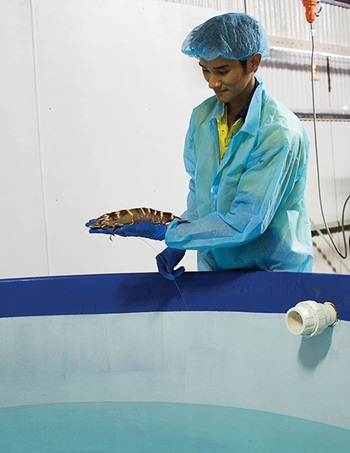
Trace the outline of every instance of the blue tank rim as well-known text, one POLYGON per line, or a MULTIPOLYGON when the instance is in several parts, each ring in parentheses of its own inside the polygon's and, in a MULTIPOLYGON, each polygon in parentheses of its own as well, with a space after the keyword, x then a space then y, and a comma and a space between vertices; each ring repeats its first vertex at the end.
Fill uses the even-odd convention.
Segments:
POLYGON ((350 321, 350 276, 343 274, 331 274, 253 271, 226 271, 222 272, 187 272, 176 280, 176 284, 165 279, 157 273, 135 273, 66 275, 4 279, 0 280, 0 318, 34 316, 75 315, 188 311, 218 311, 260 313, 285 313, 299 302, 305 300, 314 300, 321 303, 328 301, 334 303, 339 313, 339 319, 350 321))

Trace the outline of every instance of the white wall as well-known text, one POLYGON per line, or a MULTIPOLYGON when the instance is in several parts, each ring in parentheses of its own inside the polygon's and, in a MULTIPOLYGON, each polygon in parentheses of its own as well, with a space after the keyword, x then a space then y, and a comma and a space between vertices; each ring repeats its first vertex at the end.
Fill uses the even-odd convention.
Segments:
MULTIPOLYGON (((106 236, 92 236, 83 228, 86 220, 108 211, 141 206, 148 206, 181 214, 185 208, 188 178, 183 168, 182 151, 184 138, 192 108, 210 94, 198 70, 196 61, 183 56, 180 50, 183 39, 194 26, 217 13, 214 9, 148 0, 4 0, 0 5, 0 125, 1 164, 0 169, 0 247, 1 253, 0 278, 81 273, 152 271, 156 269, 154 256, 165 244, 130 238, 116 238, 111 243, 106 236)), ((349 190, 348 163, 349 128, 333 129, 332 138, 326 126, 322 125, 320 142, 337 150, 337 154, 330 154, 327 147, 322 149, 326 188, 332 190, 327 199, 327 212, 334 221, 334 178, 341 180, 341 196, 349 190)), ((307 75, 302 75, 296 92, 285 90, 286 80, 292 80, 295 74, 262 67, 261 73, 269 90, 292 108, 286 93, 293 93, 293 100, 303 99, 299 106, 310 107, 310 98, 305 96, 307 75)), ((313 183, 308 192, 313 217, 319 216, 315 202, 315 191, 313 183)), ((188 270, 195 269, 195 252, 189 252, 184 263, 188 270)), ((236 0, 235 10, 244 11, 244 2, 236 0)), ((256 16, 266 12, 259 1, 256 16)), ((256 3, 246 2, 251 9, 256 3)), ((315 181, 312 172, 309 181, 315 181)))
MULTIPOLYGON (((213 11, 149 1, 51 0, 41 1, 1 2, 0 7, 4 72, 0 86, 2 130, 1 203, 2 209, 0 227, 1 254, 0 277, 100 272, 124 272, 155 270, 155 251, 140 240, 116 238, 112 243, 105 237, 90 236, 83 226, 87 220, 103 213, 124 208, 147 206, 180 214, 185 210, 188 179, 183 168, 182 155, 183 142, 192 106, 208 95, 204 84, 198 84, 200 74, 189 71, 194 62, 183 56, 179 50, 184 37, 196 24, 212 15, 213 11)), ((188 270, 195 267, 195 256, 193 252, 187 265, 188 270)), ((152 242, 152 246, 162 251, 164 244, 152 242)))
POLYGON ((45 236, 46 228, 44 223, 41 160, 38 139, 38 126, 36 104, 36 85, 33 58, 30 2, 8 2, 0 2, 0 151, 1 155, 0 176, 0 277, 44 274, 48 273, 47 260, 47 252, 45 236))

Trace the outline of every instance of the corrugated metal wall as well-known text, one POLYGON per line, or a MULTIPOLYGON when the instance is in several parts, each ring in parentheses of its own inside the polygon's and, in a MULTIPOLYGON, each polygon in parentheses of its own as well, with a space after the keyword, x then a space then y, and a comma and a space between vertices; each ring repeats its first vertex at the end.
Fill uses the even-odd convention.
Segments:
MULTIPOLYGON (((300 0, 157 0, 209 8, 221 12, 233 11, 246 12, 257 18, 263 24, 270 39, 272 49, 268 60, 264 61, 261 66, 265 81, 268 82, 270 91, 292 109, 307 108, 310 104, 310 85, 304 82, 310 78, 311 29, 305 18, 305 10, 300 0), (276 80, 282 77, 290 89, 282 90, 276 80)), ((316 84, 316 104, 318 109, 331 109, 340 110, 347 106, 350 110, 350 86, 349 82, 350 64, 350 9, 326 4, 322 4, 322 10, 314 25, 315 29, 315 55, 314 64, 318 66, 321 75, 320 79, 316 84)))
MULTIPOLYGON (((210 8, 219 12, 227 12, 231 11, 240 12, 245 12, 255 17, 261 21, 270 37, 283 38, 280 44, 286 44, 290 38, 293 43, 293 48, 300 41, 305 41, 308 43, 310 38, 309 31, 309 27, 305 19, 305 11, 301 0, 157 0, 201 7, 210 8)), ((315 23, 317 38, 317 46, 320 50, 350 55, 350 9, 340 7, 326 4, 321 4, 322 8, 321 12, 315 23)), ((305 44, 300 46, 303 50, 305 44)))
POLYGON ((157 0, 159 1, 163 1, 171 3, 177 3, 185 5, 189 5, 213 9, 219 11, 226 12, 230 11, 241 12, 246 12, 245 6, 246 0, 157 0))
MULTIPOLYGON (((309 41, 310 37, 309 31, 309 27, 305 19, 305 11, 303 6, 301 0, 247 0, 247 12, 260 20, 264 25, 268 34, 274 37, 290 38, 297 44, 298 40, 305 41, 309 41)), ((322 4, 322 9, 318 17, 315 22, 315 26, 317 39, 317 49, 325 51, 334 52, 334 46, 340 48, 335 50, 340 53, 349 53, 350 35, 349 23, 350 17, 350 10, 344 8, 322 4)))

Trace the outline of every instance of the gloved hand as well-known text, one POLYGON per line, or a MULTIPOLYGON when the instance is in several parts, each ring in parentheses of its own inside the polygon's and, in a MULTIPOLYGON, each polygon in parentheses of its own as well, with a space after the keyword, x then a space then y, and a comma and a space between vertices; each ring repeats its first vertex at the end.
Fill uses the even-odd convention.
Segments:
MULTIPOLYGON (((89 233, 100 233, 112 235, 115 234, 121 236, 137 236, 155 240, 164 240, 166 232, 166 225, 162 224, 158 225, 151 222, 143 222, 139 223, 133 224, 128 224, 122 227, 113 229, 113 228, 104 229, 100 228, 90 228, 89 233)), ((90 227, 96 220, 92 219, 85 224, 86 227, 90 227)))
POLYGON ((156 256, 156 260, 159 273, 165 278, 169 280, 173 280, 181 275, 185 272, 185 268, 182 266, 175 270, 174 269, 184 256, 185 254, 185 250, 181 250, 168 247, 156 256))

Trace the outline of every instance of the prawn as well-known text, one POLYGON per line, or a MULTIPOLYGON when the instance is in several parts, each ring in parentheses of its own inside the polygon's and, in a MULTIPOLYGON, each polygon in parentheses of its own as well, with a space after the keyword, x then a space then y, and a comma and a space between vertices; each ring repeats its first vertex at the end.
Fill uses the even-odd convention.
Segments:
POLYGON ((143 222, 149 222, 160 225, 161 224, 167 224, 176 219, 187 221, 179 217, 170 212, 165 212, 150 208, 141 207, 141 208, 124 209, 104 214, 95 219, 93 223, 88 228, 96 228, 107 229, 112 228, 112 236, 116 228, 120 228, 126 225, 135 224, 143 222))

